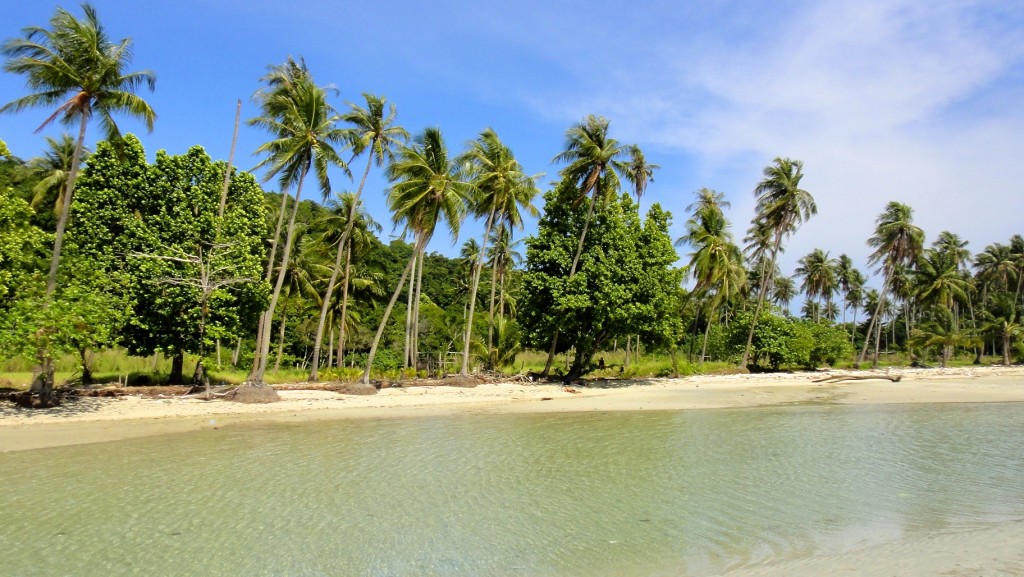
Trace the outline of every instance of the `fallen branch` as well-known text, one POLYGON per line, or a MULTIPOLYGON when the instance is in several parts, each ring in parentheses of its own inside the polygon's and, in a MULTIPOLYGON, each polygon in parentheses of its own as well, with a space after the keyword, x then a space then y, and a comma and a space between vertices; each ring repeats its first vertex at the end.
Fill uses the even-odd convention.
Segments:
POLYGON ((864 380, 878 380, 876 379, 888 380, 892 382, 900 382, 902 375, 895 375, 878 374, 874 375, 835 375, 811 381, 817 383, 836 383, 845 381, 864 380))

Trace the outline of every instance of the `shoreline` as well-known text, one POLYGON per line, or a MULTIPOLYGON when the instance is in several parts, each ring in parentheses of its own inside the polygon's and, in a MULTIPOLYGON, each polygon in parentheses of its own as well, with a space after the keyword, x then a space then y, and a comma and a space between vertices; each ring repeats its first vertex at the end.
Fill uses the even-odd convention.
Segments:
POLYGON ((821 404, 882 404, 1024 402, 1024 367, 976 367, 943 369, 892 369, 882 372, 852 371, 824 371, 807 373, 707 375, 668 379, 648 379, 617 381, 595 380, 587 386, 506 383, 484 384, 471 388, 443 386, 413 386, 381 389, 376 395, 356 396, 321 390, 281 390, 282 402, 254 405, 174 397, 152 399, 130 396, 111 398, 85 397, 52 409, 26 410, 7 404, 0 405, 0 453, 119 440, 221 427, 247 423, 331 420, 353 418, 399 418, 464 414, 553 413, 605 411, 682 410, 821 404), (814 382, 827 377, 851 377, 859 380, 814 382), (886 379, 899 376, 899 383, 886 379))

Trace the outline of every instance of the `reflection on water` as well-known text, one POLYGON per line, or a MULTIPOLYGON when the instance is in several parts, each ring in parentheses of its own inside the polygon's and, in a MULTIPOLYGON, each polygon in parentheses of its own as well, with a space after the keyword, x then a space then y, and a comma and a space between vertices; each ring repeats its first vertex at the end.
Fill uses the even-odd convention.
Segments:
POLYGON ((725 569, 772 560, 831 553, 967 525, 1024 517, 1024 404, 867 407, 839 406, 640 413, 475 416, 344 421, 238 427, 189 434, 0 455, 0 546, 2 575, 255 575, 476 576, 713 575, 725 569))

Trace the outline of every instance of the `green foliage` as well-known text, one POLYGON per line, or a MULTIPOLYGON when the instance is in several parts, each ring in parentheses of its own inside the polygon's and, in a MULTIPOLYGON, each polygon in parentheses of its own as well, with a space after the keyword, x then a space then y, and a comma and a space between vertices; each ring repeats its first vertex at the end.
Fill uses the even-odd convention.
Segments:
POLYGON ((217 215, 225 164, 213 162, 200 147, 193 147, 185 155, 173 156, 159 151, 154 164, 148 165, 140 142, 130 134, 117 146, 101 142, 79 180, 69 236, 69 254, 103 275, 92 289, 105 294, 131 313, 120 331, 120 341, 134 354, 201 352, 208 344, 200 335, 205 324, 208 338, 229 337, 252 323, 265 304, 268 287, 262 282, 263 242, 266 232, 262 192, 251 175, 237 172, 230 184, 227 209, 222 220, 217 215), (240 280, 222 285, 230 277, 240 280))
POLYGON ((38 268, 40 259, 45 257, 47 234, 30 224, 33 213, 27 202, 14 196, 10 189, 0 188, 0 313, 9 307, 24 285, 38 268))
POLYGON ((809 330, 813 343, 809 356, 809 363, 806 367, 811 369, 826 366, 834 367, 838 361, 851 358, 854 352, 849 340, 849 335, 843 327, 824 323, 809 324, 809 330))
POLYGON ((593 354, 614 339, 642 333, 652 342, 663 344, 674 342, 673 336, 680 328, 675 313, 679 308, 676 296, 682 273, 673 267, 676 257, 667 233, 668 214, 655 205, 643 227, 640 223, 636 205, 625 195, 617 202, 598 207, 594 214, 576 274, 568 278, 580 231, 585 224, 586 206, 573 204, 579 192, 571 181, 564 181, 545 195, 546 209, 540 221, 537 234, 527 240, 527 260, 520 311, 527 344, 539 348, 547 346, 556 327, 560 330, 560 350, 575 349, 576 355, 568 377, 575 378, 589 370, 593 354))

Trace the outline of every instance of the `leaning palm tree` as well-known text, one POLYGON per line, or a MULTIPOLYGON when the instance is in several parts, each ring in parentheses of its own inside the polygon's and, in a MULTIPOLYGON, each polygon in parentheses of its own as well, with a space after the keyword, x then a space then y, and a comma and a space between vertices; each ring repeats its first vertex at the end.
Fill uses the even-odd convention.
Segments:
MULTIPOLYGON (((394 104, 387 106, 386 98, 366 93, 362 93, 368 107, 364 108, 349 102, 350 111, 341 118, 353 127, 346 133, 356 155, 367 152, 367 162, 359 186, 349 207, 349 213, 346 226, 339 242, 334 268, 328 282, 325 294, 332 294, 341 268, 342 256, 356 221, 356 212, 371 166, 375 163, 379 168, 394 158, 394 148, 408 140, 408 133, 403 127, 393 125, 397 113, 394 104)), ((321 311, 314 342, 311 370, 308 380, 314 382, 318 380, 319 357, 327 316, 331 300, 325 298, 321 311)))
POLYGON ((479 245, 479 251, 472 268, 466 325, 463 346, 461 376, 468 376, 474 312, 482 269, 487 251, 487 243, 496 224, 522 229, 523 223, 520 208, 535 217, 537 210, 531 202, 538 192, 536 185, 539 175, 527 176, 509 148, 503 144, 495 131, 488 128, 475 140, 468 143, 468 150, 457 159, 467 166, 473 187, 472 210, 477 216, 485 216, 485 227, 483 240, 479 245))
POLYGON ((427 128, 411 145, 400 150, 395 161, 387 169, 388 178, 393 184, 388 191, 388 200, 395 224, 403 224, 406 230, 413 234, 414 242, 412 255, 400 278, 383 315, 371 345, 362 379, 363 384, 368 384, 370 373, 379 343, 391 312, 418 257, 422 255, 439 222, 444 221, 447 225, 454 241, 467 208, 470 186, 464 182, 461 166, 450 159, 439 128, 427 128))
MULTIPOLYGON (((577 185, 577 206, 589 197, 590 202, 568 277, 570 281, 575 275, 596 206, 605 202, 620 188, 618 174, 625 171, 624 155, 628 152, 617 141, 608 136, 609 121, 602 117, 589 115, 581 122, 570 128, 566 134, 565 150, 554 157, 553 162, 568 163, 560 172, 563 179, 577 185)), ((545 377, 549 373, 557 346, 559 330, 556 326, 543 373, 545 377)), ((638 186, 635 191, 642 193, 644 187, 638 186)))
MULTIPOLYGON (((282 288, 294 239, 296 215, 305 178, 312 169, 317 178, 323 198, 328 198, 330 193, 328 167, 335 166, 348 173, 348 167, 335 148, 345 142, 345 132, 336 125, 341 118, 327 102, 327 93, 334 89, 317 86, 308 71, 301 74, 293 74, 288 77, 289 85, 274 85, 279 78, 267 79, 271 89, 257 96, 263 115, 250 120, 248 124, 269 130, 275 138, 259 147, 256 153, 266 155, 256 168, 267 167, 266 181, 276 176, 282 191, 295 186, 295 197, 288 225, 281 263, 269 306, 264 316, 262 337, 257 348, 258 354, 248 381, 255 385, 262 385, 269 349, 269 328, 282 288)), ((294 70, 300 68, 292 65, 287 68, 294 70)))
POLYGON ((803 176, 801 161, 777 157, 772 165, 765 168, 763 172, 765 178, 758 184, 754 191, 757 200, 754 230, 760 233, 770 232, 772 238, 770 262, 765 270, 764 278, 760 279, 760 291, 740 364, 745 367, 748 361, 756 324, 772 279, 783 238, 794 233, 801 223, 817 212, 815 201, 810 193, 800 188, 800 182, 803 176))
MULTIPOLYGON (((900 268, 908 265, 913 262, 921 252, 924 240, 924 231, 912 223, 912 207, 892 200, 876 221, 875 234, 868 240, 868 244, 875 249, 868 259, 871 264, 880 264, 879 272, 883 273, 883 283, 877 303, 875 312, 870 321, 862 350, 857 362, 858 365, 864 362, 872 329, 879 324, 878 318, 885 300, 886 292, 890 289, 894 276, 900 268)), ((877 355, 873 364, 877 367, 877 355)), ((876 331, 876 346, 879 339, 876 331)))
MULTIPOLYGON (((155 74, 150 71, 125 72, 131 61, 131 39, 125 38, 116 43, 109 38, 91 4, 86 3, 82 5, 85 18, 79 19, 63 8, 58 8, 50 22, 50 27, 31 26, 23 29, 23 37, 6 40, 0 47, 0 51, 8 58, 3 67, 5 71, 25 75, 27 87, 34 92, 1 106, 0 113, 16 113, 36 107, 57 108, 39 125, 38 132, 59 118, 66 127, 78 123, 78 134, 67 177, 61 209, 58 214, 54 245, 47 281, 46 298, 47 304, 55 293, 63 239, 83 151, 87 125, 91 118, 97 117, 107 140, 119 139, 120 133, 112 115, 122 114, 142 120, 151 132, 156 115, 148 103, 135 94, 144 84, 152 91, 155 87, 155 74)), ((41 373, 31 389, 49 402, 52 396, 53 366, 49 351, 40 351, 41 373)))
MULTIPOLYGON (((63 198, 71 171, 71 166, 77 146, 75 139, 65 132, 59 139, 46 137, 47 148, 43 155, 29 160, 27 167, 41 179, 32 189, 33 195, 31 206, 37 210, 44 200, 53 198, 53 215, 59 215, 63 204, 63 198)), ((88 161, 89 150, 84 147, 80 154, 79 168, 88 161)))

